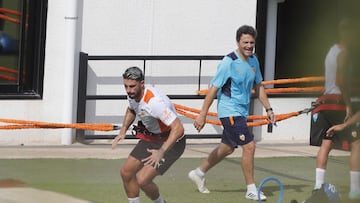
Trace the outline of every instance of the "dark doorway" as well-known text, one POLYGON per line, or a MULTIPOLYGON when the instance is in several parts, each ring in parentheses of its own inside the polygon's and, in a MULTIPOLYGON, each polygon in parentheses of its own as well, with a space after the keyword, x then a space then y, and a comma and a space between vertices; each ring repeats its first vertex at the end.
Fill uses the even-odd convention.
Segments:
MULTIPOLYGON (((358 20, 360 16, 358 10, 360 7, 360 1, 356 0, 287 0, 278 4, 277 27, 277 43, 276 52, 275 75, 275 79, 286 78, 306 77, 311 76, 322 76, 324 73, 324 59, 328 50, 333 44, 337 42, 337 25, 340 20, 345 17, 350 17, 358 20)), ((257 28, 264 34, 266 26, 266 7, 268 1, 258 0, 257 28)), ((264 48, 259 45, 260 56, 264 54, 264 48)), ((265 41, 265 37, 260 39, 260 43, 265 41)))

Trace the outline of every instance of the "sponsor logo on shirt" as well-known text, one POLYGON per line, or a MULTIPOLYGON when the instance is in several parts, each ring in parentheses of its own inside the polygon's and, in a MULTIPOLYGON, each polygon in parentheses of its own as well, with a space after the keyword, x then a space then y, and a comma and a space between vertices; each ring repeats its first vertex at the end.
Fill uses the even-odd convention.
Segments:
POLYGON ((172 112, 167 109, 163 110, 162 114, 163 112, 163 118, 164 122, 167 122, 172 116, 173 115, 172 112))
POLYGON ((146 112, 145 109, 140 109, 140 114, 139 112, 140 117, 142 117, 146 116, 146 112))

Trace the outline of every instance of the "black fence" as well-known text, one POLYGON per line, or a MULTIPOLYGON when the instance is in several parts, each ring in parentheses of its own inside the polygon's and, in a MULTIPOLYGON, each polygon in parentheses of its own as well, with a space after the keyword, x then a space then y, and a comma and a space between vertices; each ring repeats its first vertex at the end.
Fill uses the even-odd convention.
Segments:
MULTIPOLYGON (((124 95, 88 95, 87 92, 88 68, 88 64, 89 60, 115 60, 132 61, 130 60, 142 61, 145 74, 146 74, 146 61, 155 60, 162 60, 167 61, 171 60, 184 61, 198 61, 198 67, 199 71, 198 78, 198 89, 200 89, 201 81, 201 75, 202 65, 203 61, 216 60, 221 60, 224 56, 186 56, 182 55, 166 56, 90 56, 86 53, 82 52, 80 53, 79 70, 78 93, 77 118, 77 123, 86 123, 86 105, 87 101, 92 100, 126 100, 128 96, 124 95)), ((92 139, 112 139, 117 135, 87 135, 84 130, 76 130, 76 136, 77 140, 92 139)), ((170 99, 184 99, 188 100, 195 99, 202 99, 205 97, 202 95, 193 94, 195 95, 168 95, 170 99)), ((218 134, 185 134, 189 138, 218 138, 221 136, 218 134)), ((133 139, 133 136, 127 136, 128 139, 133 139)))

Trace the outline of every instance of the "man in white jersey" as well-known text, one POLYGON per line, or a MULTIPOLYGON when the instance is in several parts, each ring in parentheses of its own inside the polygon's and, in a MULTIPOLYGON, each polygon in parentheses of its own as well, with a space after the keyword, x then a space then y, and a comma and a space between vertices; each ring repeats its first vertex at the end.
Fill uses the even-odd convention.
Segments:
POLYGON ((130 67, 123 73, 124 86, 128 96, 129 105, 126 111, 121 129, 118 136, 113 141, 112 148, 115 148, 118 142, 125 138, 127 130, 137 117, 139 125, 134 125, 133 130, 133 134, 140 140, 132 151, 120 171, 125 191, 127 195, 129 203, 141 203, 139 195, 140 189, 155 203, 165 203, 165 202, 159 191, 158 187, 153 181, 156 176, 164 174, 169 168, 184 152, 186 140, 184 136, 184 130, 183 125, 177 115, 174 106, 166 95, 152 87, 145 87, 143 72, 137 67, 130 67))
MULTIPOLYGON (((327 136, 327 131, 331 126, 340 124, 350 118, 352 113, 350 105, 345 105, 344 96, 340 88, 342 78, 344 78, 343 74, 343 69, 350 65, 349 61, 344 59, 343 55, 348 51, 347 49, 353 40, 351 19, 343 19, 339 24, 338 31, 339 29, 339 42, 331 47, 325 59, 325 92, 316 102, 318 106, 312 111, 312 126, 310 140, 310 144, 317 146, 321 145, 317 154, 316 169, 314 192, 318 191, 325 182, 325 176, 328 157, 331 150, 334 146, 334 142, 340 142, 347 141, 344 143, 352 143, 355 141, 351 135, 352 134, 345 131, 332 131, 332 136, 327 136)), ((355 172, 353 167, 358 161, 351 157, 356 155, 351 152, 350 159, 350 175, 352 177, 355 172)), ((356 175, 358 178, 350 178, 351 185, 358 185, 360 175, 357 169, 356 175)))

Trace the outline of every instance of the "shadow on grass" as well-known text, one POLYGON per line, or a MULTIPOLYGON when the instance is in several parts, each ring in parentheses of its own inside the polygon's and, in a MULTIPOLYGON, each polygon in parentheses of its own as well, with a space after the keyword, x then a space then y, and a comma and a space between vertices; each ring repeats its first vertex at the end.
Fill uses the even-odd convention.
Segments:
MULTIPOLYGON (((295 193, 293 192, 301 192, 299 193, 307 192, 307 189, 308 185, 300 184, 292 185, 284 185, 284 190, 285 194, 287 192, 295 193)), ((273 196, 277 196, 280 190, 279 186, 263 186, 262 189, 262 193, 263 191, 266 195, 267 196, 271 197, 273 196)), ((212 189, 211 192, 214 193, 246 193, 246 189, 212 189)))
MULTIPOLYGON (((314 180, 312 179, 299 177, 296 175, 292 175, 290 174, 291 171, 288 172, 290 173, 284 173, 278 171, 280 170, 276 169, 272 170, 272 169, 267 168, 255 165, 254 168, 254 170, 262 172, 269 174, 272 174, 273 176, 277 176, 279 177, 292 179, 302 181, 308 182, 312 182, 314 180)), ((231 158, 227 158, 222 161, 224 161, 228 163, 236 164, 238 165, 241 163, 237 160, 239 159, 231 158)))

